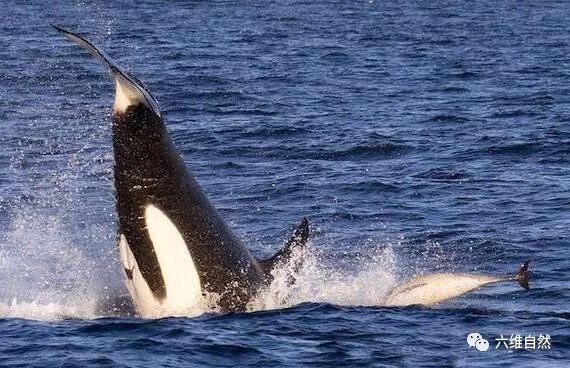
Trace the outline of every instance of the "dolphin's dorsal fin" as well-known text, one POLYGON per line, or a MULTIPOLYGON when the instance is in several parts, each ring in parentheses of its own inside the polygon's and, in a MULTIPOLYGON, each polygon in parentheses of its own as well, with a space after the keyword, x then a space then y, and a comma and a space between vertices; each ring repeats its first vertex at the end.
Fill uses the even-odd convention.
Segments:
MULTIPOLYGON (((296 229, 293 235, 285 245, 273 256, 265 260, 261 260, 260 264, 265 273, 270 277, 271 271, 278 267, 285 265, 291 258, 294 252, 304 249, 308 243, 309 233, 309 223, 307 218, 303 218, 302 222, 296 229)), ((292 266, 294 272, 302 265, 300 261, 293 265, 292 266)))
POLYGON ((128 107, 142 103, 150 109, 161 119, 161 114, 156 101, 137 79, 129 75, 116 65, 113 61, 107 54, 100 50, 91 42, 85 38, 77 34, 54 25, 51 25, 57 30, 76 43, 90 52, 91 55, 102 63, 109 71, 114 78, 116 90, 114 108, 114 113, 120 113, 125 112, 128 107))

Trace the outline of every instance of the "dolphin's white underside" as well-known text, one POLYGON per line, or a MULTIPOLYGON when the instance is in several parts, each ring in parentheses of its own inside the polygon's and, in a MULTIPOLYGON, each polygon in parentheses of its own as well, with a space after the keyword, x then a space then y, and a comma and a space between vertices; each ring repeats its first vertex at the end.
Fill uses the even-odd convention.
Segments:
POLYGON ((160 301, 153 295, 146 281, 141 274, 136 260, 124 235, 120 234, 119 243, 120 258, 124 268, 132 271, 132 279, 127 279, 127 287, 132 297, 139 315, 145 318, 154 318, 170 316, 185 316, 196 314, 203 302, 200 279, 195 264, 182 236, 172 221, 159 209, 152 205, 148 205, 145 210, 144 218, 150 240, 154 249, 166 288, 166 297, 160 301))
POLYGON ((458 296, 486 285, 507 280, 507 279, 493 276, 445 273, 447 274, 432 274, 415 278, 394 289, 387 297, 384 304, 388 306, 403 306, 419 304, 429 306, 439 303, 458 296))

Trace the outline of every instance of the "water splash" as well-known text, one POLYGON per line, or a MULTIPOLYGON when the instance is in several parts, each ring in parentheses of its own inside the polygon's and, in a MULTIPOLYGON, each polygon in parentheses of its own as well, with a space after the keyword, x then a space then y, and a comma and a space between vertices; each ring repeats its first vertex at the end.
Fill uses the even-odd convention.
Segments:
MULTIPOLYGON (((325 260, 323 256, 311 250, 305 254, 295 254, 294 257, 304 257, 303 267, 293 276, 296 280, 294 284, 290 284, 289 280, 293 271, 286 266, 273 272, 274 280, 249 306, 249 311, 283 308, 306 302, 321 303, 327 303, 339 305, 375 306, 382 305, 385 297, 396 282, 396 258, 392 247, 388 246, 372 250, 359 256, 356 263, 360 265, 356 271, 353 267, 343 268, 340 262, 325 260)), ((290 264, 295 264, 294 258, 290 264)))
MULTIPOLYGON (((53 216, 33 216, 22 214, 16 216, 6 237, 6 244, 0 252, 0 318, 10 317, 47 320, 66 318, 100 318, 102 300, 109 297, 117 299, 110 303, 119 303, 124 296, 112 296, 105 286, 107 276, 100 275, 109 267, 101 265, 102 260, 96 260, 81 251, 81 247, 73 242, 60 218, 53 216)), ((395 282, 395 255, 390 246, 362 256, 360 269, 343 268, 314 251, 294 254, 291 264, 295 264, 295 258, 304 257, 303 266, 297 271, 287 266, 274 270, 274 281, 248 305, 248 311, 254 311, 283 308, 306 302, 327 303, 342 305, 381 305, 383 299, 395 282), (291 277, 295 277, 295 282, 291 283, 291 277)), ((215 295, 209 295, 197 310, 188 311, 189 317, 217 311, 215 295)), ((121 315, 127 313, 118 308, 116 314, 121 315)))
POLYGON ((0 317, 17 317, 39 319, 59 318, 63 316, 82 318, 94 316, 98 288, 95 286, 96 264, 74 245, 59 217, 35 213, 21 213, 15 216, 5 237, 4 243, 0 251, 0 317))

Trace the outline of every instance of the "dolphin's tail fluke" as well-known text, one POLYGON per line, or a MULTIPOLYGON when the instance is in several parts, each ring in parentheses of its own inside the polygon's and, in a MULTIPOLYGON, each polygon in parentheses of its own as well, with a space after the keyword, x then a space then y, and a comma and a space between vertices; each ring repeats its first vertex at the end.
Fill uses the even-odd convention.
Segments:
POLYGON ((93 57, 101 62, 109 71, 117 83, 117 87, 121 93, 126 94, 128 100, 141 102, 154 111, 157 116, 161 117, 160 110, 156 101, 137 79, 129 75, 120 68, 116 64, 106 53, 96 47, 92 42, 78 34, 64 29, 53 24, 52 27, 83 48, 87 50, 93 57))
POLYGON ((529 261, 525 261, 517 273, 514 278, 525 290, 530 290, 529 281, 529 261))

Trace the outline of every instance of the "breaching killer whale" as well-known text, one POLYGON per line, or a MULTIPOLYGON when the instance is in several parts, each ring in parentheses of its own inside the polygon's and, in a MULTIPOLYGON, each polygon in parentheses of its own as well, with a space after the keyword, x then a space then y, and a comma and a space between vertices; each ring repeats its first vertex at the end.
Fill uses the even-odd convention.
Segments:
POLYGON ((530 290, 529 281, 529 261, 525 261, 522 265, 519 270, 515 275, 506 277, 502 276, 468 274, 462 273, 441 273, 424 275, 412 279, 394 288, 387 296, 384 303, 387 306, 397 306, 420 305, 429 306, 443 302, 488 285, 497 283, 514 281, 518 282, 520 286, 526 290, 530 290))
POLYGON ((139 316, 149 318, 186 315, 204 306, 206 295, 215 296, 215 308, 223 312, 244 311, 249 301, 272 280, 272 270, 290 262, 291 254, 306 247, 309 234, 308 220, 304 218, 291 238, 277 254, 266 260, 259 260, 252 255, 221 217, 182 160, 169 135, 156 101, 138 80, 124 72, 105 54, 84 37, 61 28, 53 27, 80 46, 86 49, 108 69, 115 82, 115 98, 113 112, 114 177, 118 218, 118 242, 120 257, 127 279, 127 287, 139 316))

